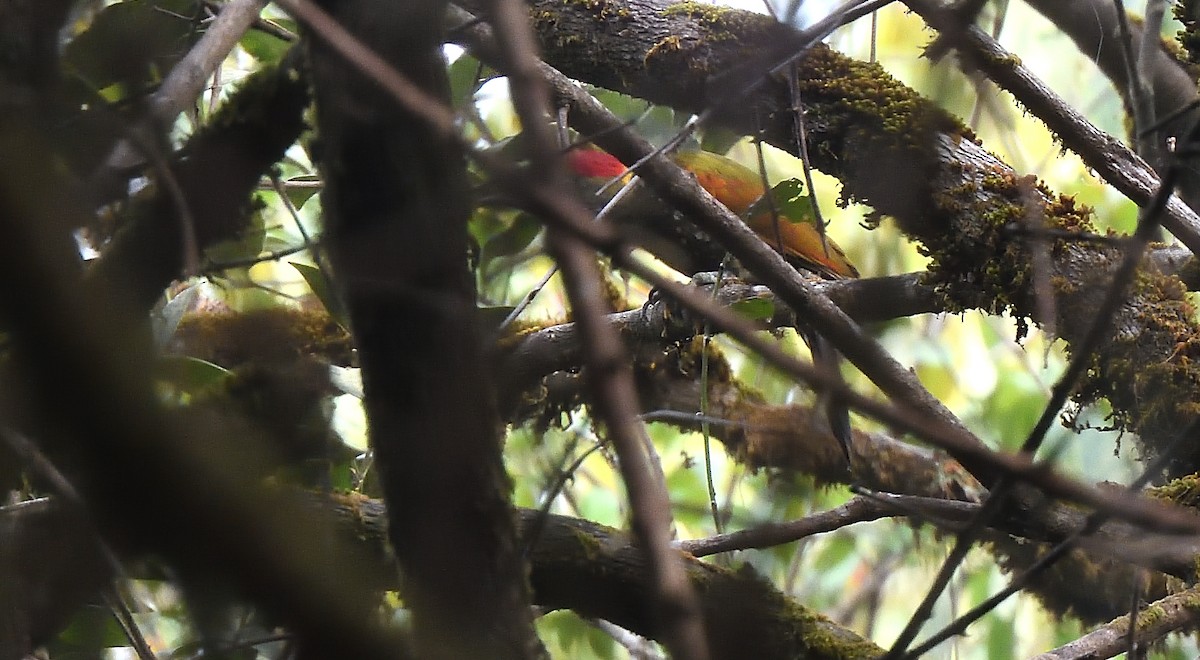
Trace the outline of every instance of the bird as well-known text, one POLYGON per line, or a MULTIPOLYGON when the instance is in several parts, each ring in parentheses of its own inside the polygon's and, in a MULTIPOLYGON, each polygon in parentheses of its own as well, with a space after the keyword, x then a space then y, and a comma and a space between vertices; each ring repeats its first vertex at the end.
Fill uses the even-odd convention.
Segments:
MULTIPOLYGON (((791 263, 829 279, 859 278, 859 272, 835 242, 818 229, 815 218, 791 218, 778 215, 769 208, 760 208, 755 205, 767 192, 758 173, 732 159, 712 152, 695 150, 678 152, 672 155, 674 161, 695 177, 700 186, 734 213, 745 218, 747 225, 791 263)), ((614 156, 596 147, 586 146, 570 150, 566 157, 568 169, 584 190, 596 191, 604 183, 629 174, 627 168, 614 156)), ((615 194, 615 190, 598 198, 603 201, 615 194)), ((629 203, 634 209, 644 204, 629 203)))
MULTIPOLYGON (((783 216, 760 202, 768 192, 759 173, 725 156, 702 150, 678 151, 671 156, 676 163, 695 177, 699 185, 731 211, 742 217, 750 228, 794 266, 827 279, 853 279, 859 277, 859 272, 839 246, 819 229, 815 218, 796 219, 783 216)), ((595 196, 598 189, 618 178, 624 178, 626 184, 630 175, 625 165, 609 153, 589 144, 569 150, 566 155, 567 168, 582 191, 593 193, 597 202, 605 202, 615 194, 615 189, 595 196)), ((824 408, 831 431, 840 446, 847 464, 851 465, 851 430, 848 408, 833 396, 824 396, 818 406, 824 408)), ((837 374, 838 354, 824 337, 800 321, 797 330, 810 349, 814 362, 837 374)), ((645 215, 646 195, 642 194, 640 200, 628 203, 621 216, 645 215)))

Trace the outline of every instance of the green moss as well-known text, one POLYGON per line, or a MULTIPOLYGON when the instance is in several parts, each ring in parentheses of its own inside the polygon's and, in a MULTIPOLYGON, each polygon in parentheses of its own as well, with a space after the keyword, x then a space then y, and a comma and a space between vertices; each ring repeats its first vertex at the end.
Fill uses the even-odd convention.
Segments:
MULTIPOLYGON (((1192 590, 1189 590, 1185 596, 1183 603, 1183 606, 1189 609, 1196 610, 1200 609, 1200 593, 1192 590)), ((1199 557, 1197 561, 1200 561, 1199 557)))
POLYGON ((1182 506, 1194 509, 1200 508, 1200 474, 1193 474, 1177 478, 1163 485, 1147 489, 1144 494, 1152 498, 1182 506))
POLYGON ((653 61, 657 59, 674 55, 683 51, 682 42, 681 38, 676 35, 672 35, 661 40, 648 49, 643 59, 644 64, 648 67, 652 66, 653 61))
POLYGON ((622 31, 633 18, 627 5, 609 0, 553 0, 546 2, 538 2, 530 11, 533 27, 548 49, 572 53, 572 57, 578 60, 576 64, 592 68, 606 62, 611 53, 606 53, 592 43, 588 35, 598 31, 622 31))
POLYGON ((608 0, 562 0, 561 6, 575 10, 582 8, 597 21, 626 20, 630 18, 630 10, 622 4, 608 0))
POLYGON ((912 148, 929 149, 930 143, 920 140, 931 129, 974 140, 973 134, 960 122, 887 73, 880 65, 851 59, 819 43, 798 63, 801 95, 811 110, 821 108, 821 114, 813 121, 830 121, 829 133, 848 135, 867 135, 883 131, 882 139, 912 148))
POLYGON ((662 15, 667 17, 680 16, 695 20, 702 25, 710 29, 735 31, 750 24, 745 19, 746 13, 719 6, 690 1, 686 1, 670 5, 662 10, 662 15))
POLYGON ((807 649, 816 657, 845 658, 877 658, 880 650, 874 643, 856 636, 851 636, 837 633, 838 627, 829 623, 828 619, 815 611, 804 608, 790 600, 785 608, 786 616, 801 623, 799 627, 803 632, 802 647, 807 649))
MULTIPOLYGON (((599 560, 604 556, 605 550, 599 538, 591 534, 587 530, 570 527, 571 533, 586 561, 602 564, 599 560)), ((620 533, 615 530, 610 531, 615 534, 620 533)))
MULTIPOLYGON (((1195 325, 1196 311, 1176 278, 1141 271, 1132 284, 1126 315, 1132 319, 1126 324, 1137 328, 1136 333, 1119 327, 1100 357, 1094 357, 1077 396, 1083 405, 1106 397, 1111 403, 1114 411, 1112 421, 1117 428, 1136 430, 1150 455, 1156 455, 1175 439, 1181 427, 1180 421, 1194 419, 1200 412, 1196 392, 1200 390, 1200 340, 1195 325)), ((1190 444, 1170 469, 1175 474, 1194 472, 1200 456, 1200 448, 1190 444)))
POLYGON ((1177 41, 1186 53, 1186 60, 1193 65, 1200 64, 1200 34, 1197 29, 1200 24, 1196 17, 1200 15, 1200 6, 1197 6, 1197 0, 1180 0, 1173 5, 1173 13, 1176 19, 1183 25, 1183 29, 1176 34, 1177 41))
POLYGON ((231 369, 248 363, 290 361, 306 356, 317 357, 332 363, 343 365, 351 363, 352 344, 350 334, 322 309, 307 309, 279 306, 240 313, 226 310, 191 312, 182 317, 171 346, 180 353, 206 360, 231 369))
POLYGON ((718 75, 727 72, 728 61, 720 64, 712 61, 710 52, 704 45, 721 44, 734 47, 733 54, 743 53, 746 61, 762 52, 758 44, 767 43, 778 37, 778 26, 752 13, 711 5, 688 1, 670 5, 661 11, 662 17, 692 20, 704 29, 703 43, 689 43, 676 34, 666 37, 647 51, 644 60, 647 70, 660 69, 666 71, 678 70, 682 68, 707 75, 718 75))
POLYGON ((1162 620, 1166 617, 1166 613, 1161 606, 1152 605, 1138 613, 1136 624, 1137 629, 1149 627, 1154 625, 1162 620))
POLYGON ((238 84, 236 93, 229 94, 225 103, 221 104, 195 136, 199 137, 209 134, 221 134, 241 124, 251 124, 259 126, 270 126, 272 119, 269 113, 271 108, 261 100, 277 97, 277 88, 285 85, 294 87, 303 82, 300 72, 293 67, 284 68, 280 64, 264 66, 252 75, 245 78, 238 84))
POLYGON ((750 618, 771 631, 771 644, 766 644, 763 639, 743 641, 739 647, 730 646, 714 648, 714 657, 778 657, 877 658, 884 652, 878 646, 831 623, 827 618, 787 597, 746 565, 737 571, 707 564, 703 571, 695 570, 689 571, 689 577, 698 591, 704 591, 707 600, 724 603, 728 607, 754 611, 750 618))

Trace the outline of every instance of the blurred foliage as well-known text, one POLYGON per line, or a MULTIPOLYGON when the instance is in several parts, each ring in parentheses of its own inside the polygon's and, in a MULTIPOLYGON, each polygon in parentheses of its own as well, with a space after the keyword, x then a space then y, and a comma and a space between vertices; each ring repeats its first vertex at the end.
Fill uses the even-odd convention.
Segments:
MULTIPOLYGON (((1059 346, 1036 330, 1019 346, 1015 324, 1009 319, 969 313, 958 316, 899 319, 867 329, 974 430, 996 447, 1016 448, 1032 427, 1065 360, 1059 346)), ((716 558, 734 565, 745 563, 799 600, 886 644, 898 633, 948 548, 948 540, 924 528, 886 520, 770 549, 716 558)), ((286 200, 264 181, 252 224, 242 237, 207 251, 204 274, 166 294, 164 304, 187 293, 187 313, 325 310, 343 329, 348 325, 310 242, 321 238, 319 180, 307 140, 294 147, 277 172, 286 200), (254 263, 255 259, 288 251, 286 257, 254 263)), ((963 75, 950 60, 933 63, 918 56, 932 36, 918 17, 891 5, 878 14, 877 58, 888 71, 972 124, 986 146, 1023 173, 1033 173, 1095 209, 1099 226, 1127 232, 1135 219, 1135 206, 1096 179, 1039 124, 987 81, 963 75)), ((79 24, 63 50, 74 100, 115 112, 154 86, 203 29, 203 15, 192 0, 129 0, 104 7, 79 24)), ((701 435, 656 422, 648 428, 662 460, 680 539, 714 534, 704 470, 711 469, 725 530, 734 530, 824 511, 847 500, 848 490, 816 488, 808 477, 749 470, 718 450, 705 466, 701 435)), ((505 444, 515 503, 622 527, 629 515, 613 456, 586 408, 565 414, 547 429, 531 423, 512 427, 505 444), (561 471, 582 457, 578 468, 565 480, 561 471)), ((525 211, 489 204, 476 208, 470 222, 480 303, 503 317, 552 267, 540 241, 541 224, 525 211)), ((1104 129, 1122 136, 1122 109, 1109 84, 1071 42, 1028 8, 1012 2, 1000 39, 1052 87, 1104 129)), ((923 259, 889 222, 869 233, 860 225, 869 208, 837 206, 838 182, 818 172, 812 192, 795 188, 785 199, 819 206, 833 236, 866 277, 922 270, 923 259)), ((1021 596, 1004 604, 964 637, 940 648, 931 657, 1018 658, 1061 644, 1083 632, 1072 621, 1054 621, 1033 599, 1021 596)), ((462 115, 464 132, 482 148, 508 149, 519 128, 502 78, 470 56, 449 48, 448 71, 454 105, 462 115)), ((1089 480, 1126 480, 1133 466, 1129 458, 1117 455, 1115 434, 1102 431, 1104 410, 1079 411, 1076 425, 1093 427, 1079 434, 1056 428, 1047 443, 1064 468, 1089 480)), ((136 618, 156 651, 187 657, 197 641, 177 592, 166 583, 135 582, 136 618)), ((360 401, 346 389, 328 392, 328 416, 345 454, 330 466, 332 486, 370 490, 370 462, 360 401)), ((601 627, 565 611, 541 616, 537 628, 554 658, 624 658, 630 653, 601 627)), ((994 592, 1005 582, 988 556, 975 550, 934 612, 930 631, 994 592)), ((165 359, 160 377, 163 395, 181 404, 225 384, 233 368, 186 354, 165 359)), ((263 62, 275 62, 291 45, 275 35, 251 30, 223 66, 219 85, 197 103, 196 123, 225 96, 224 88, 263 62)), ((590 91, 656 145, 674 136, 691 117, 605 90, 590 91)), ((776 404, 810 397, 809 393, 730 342, 718 338, 739 379, 776 404)), ((107 611, 88 607, 51 648, 52 657, 67 657, 81 649, 127 645, 107 611)), ((757 169, 758 151, 749 140, 717 130, 702 130, 693 141, 757 169)), ((522 317, 536 322, 566 318, 565 297, 555 276, 522 317)), ((867 58, 871 48, 869 21, 863 20, 834 34, 831 44, 854 57, 867 58)), ((800 160, 770 147, 762 148, 769 181, 804 180, 800 160)), ((779 332, 776 339, 789 352, 807 351, 793 332, 779 332)), ((846 367, 848 383, 861 392, 879 394, 861 375, 846 367)), ((1183 657, 1195 648, 1187 641, 1169 643, 1164 657, 1183 657)), ((632 279, 628 294, 633 305, 643 303, 648 287, 632 279)), ((247 619, 236 626, 244 637, 272 632, 247 619)), ((264 17, 294 33, 295 23, 268 7, 264 17)), ((279 651, 278 640, 257 647, 257 657, 270 657, 279 651)), ((749 304, 740 311, 754 318, 771 312, 749 304)), ((867 419, 855 418, 861 428, 877 430, 867 419)), ((178 313, 165 333, 174 336, 178 313)), ((487 182, 472 172, 481 192, 487 182)))

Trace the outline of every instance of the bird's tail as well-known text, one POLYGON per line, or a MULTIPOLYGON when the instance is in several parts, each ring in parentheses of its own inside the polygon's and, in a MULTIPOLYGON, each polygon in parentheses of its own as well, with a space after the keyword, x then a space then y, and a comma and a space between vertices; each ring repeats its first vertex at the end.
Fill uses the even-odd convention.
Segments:
MULTIPOLYGON (((848 465, 852 467, 850 453, 852 434, 848 408, 842 400, 831 392, 826 391, 819 396, 817 408, 823 410, 826 416, 832 433, 840 445, 848 465)), ((808 346, 812 355, 814 364, 826 370, 840 379, 839 358, 838 354, 831 344, 818 333, 802 324, 797 324, 797 331, 808 346)))

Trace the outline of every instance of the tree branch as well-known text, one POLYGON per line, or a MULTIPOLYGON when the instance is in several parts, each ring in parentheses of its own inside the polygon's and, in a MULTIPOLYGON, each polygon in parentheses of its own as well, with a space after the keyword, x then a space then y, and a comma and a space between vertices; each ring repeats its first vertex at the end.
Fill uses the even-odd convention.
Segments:
MULTIPOLYGON (((1200 620, 1200 609, 1196 607, 1197 589, 1193 588, 1164 598, 1148 605, 1136 618, 1136 635, 1139 645, 1149 645, 1171 633, 1194 628, 1200 620)), ((1082 660, 1093 658, 1114 657, 1128 650, 1129 616, 1123 616, 1067 644, 1037 656, 1032 660, 1082 660)))
POLYGON ((467 255, 466 169, 459 143, 437 122, 397 102, 379 80, 402 75, 412 91, 436 102, 449 94, 440 48, 442 2, 402 3, 364 0, 328 3, 332 16, 306 1, 285 4, 308 28, 324 180, 325 244, 360 355, 370 438, 388 502, 388 531, 404 577, 404 598, 412 616, 418 656, 429 658, 532 658, 539 654, 508 493, 510 487, 501 457, 501 431, 482 351, 467 255))
MULTIPOLYGON (((1036 310, 1029 248, 1010 234, 1035 208, 1051 230, 1090 230, 1089 212, 1027 177, 1021 177, 977 144, 959 123, 883 73, 877 66, 857 62, 817 45, 797 61, 799 84, 808 113, 810 149, 814 165, 842 179, 846 195, 873 205, 879 212, 894 216, 909 235, 922 241, 933 258, 932 279, 955 307, 1003 311, 1024 319, 1036 310)), ((738 11, 682 4, 669 8, 653 0, 606 3, 602 12, 540 0, 532 3, 532 15, 546 58, 575 77, 694 113, 718 106, 720 122, 738 131, 753 132, 755 119, 762 122, 764 139, 795 153, 789 112, 791 95, 781 81, 769 80, 733 111, 718 83, 724 73, 744 72, 745 52, 755 52, 757 45, 796 38, 792 32, 763 17, 738 11)), ((1115 406, 1117 421, 1137 433, 1152 453, 1172 440, 1174 430, 1186 426, 1200 394, 1200 334, 1177 280, 1151 276, 1141 278, 1115 320, 1117 331, 1101 351, 1077 398, 1086 403, 1105 397, 1115 406)), ((1112 246, 1055 241, 1053 268, 1045 279, 1073 283, 1055 290, 1056 327, 1069 346, 1084 336, 1104 283, 1119 260, 1112 246)), ((858 352, 863 346, 851 328, 813 310, 811 298, 800 295, 785 299, 810 317, 814 326, 893 397, 911 395, 880 384, 876 363, 858 352)), ((632 163, 646 153, 612 141, 601 143, 620 158, 632 163)), ((734 252, 781 295, 788 290, 782 280, 771 278, 735 248, 734 252)), ((1179 461, 1174 472, 1183 474, 1200 461, 1200 445, 1179 461)), ((703 227, 732 249, 735 239, 706 223, 703 227)), ((986 468, 962 463, 987 482, 986 468)), ((699 222, 699 209, 682 207, 699 222)), ((653 185, 653 167, 642 172, 653 185)), ((608 126, 591 125, 594 133, 608 126)))

